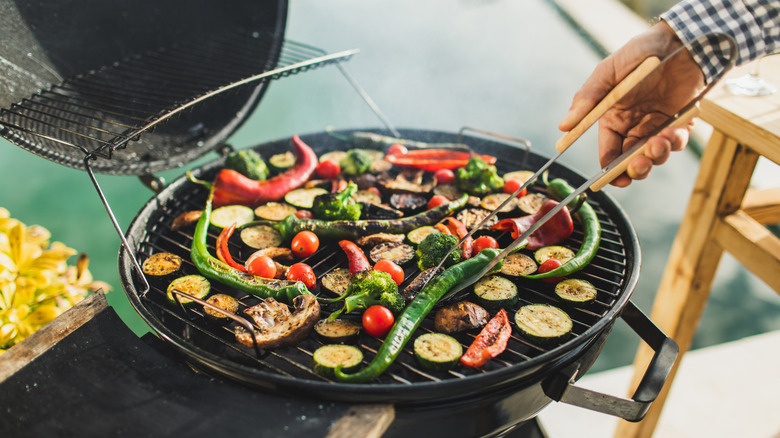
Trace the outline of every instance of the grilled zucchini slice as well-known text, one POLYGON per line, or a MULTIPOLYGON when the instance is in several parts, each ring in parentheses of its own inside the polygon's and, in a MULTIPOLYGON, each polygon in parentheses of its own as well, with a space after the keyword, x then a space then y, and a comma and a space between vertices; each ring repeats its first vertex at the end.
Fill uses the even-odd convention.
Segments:
POLYGON ((175 289, 193 297, 200 299, 204 299, 210 292, 210 283, 205 277, 198 275, 189 275, 180 277, 172 281, 167 288, 167 297, 170 302, 174 303, 188 304, 194 301, 185 296, 177 293, 175 298, 173 291, 175 289))
POLYGON ((254 214, 261 219, 275 221, 279 221, 283 220, 291 214, 295 214, 297 210, 294 206, 287 204, 275 202, 269 202, 254 209, 254 214))
POLYGON ((554 306, 543 304, 532 304, 521 307, 515 314, 515 322, 522 335, 528 339, 543 344, 561 341, 569 337, 572 331, 573 323, 570 317, 562 310, 554 306))
POLYGON ((311 209, 313 205, 314 198, 320 195, 326 194, 329 192, 325 189, 320 187, 313 187, 309 188, 300 188, 289 191, 284 198, 286 202, 298 208, 311 209))
MULTIPOLYGON (((483 197, 480 202, 480 207, 484 209, 489 211, 493 211, 497 209, 504 201, 510 197, 510 194, 504 193, 493 193, 495 194, 490 194, 483 197)), ((515 198, 505 205, 502 209, 498 211, 500 214, 511 213, 517 206, 517 202, 515 198)))
MULTIPOLYGON (((226 312, 234 314, 238 311, 239 303, 235 298, 229 295, 223 294, 215 294, 207 299, 206 302, 213 305, 226 312)), ((203 306, 206 316, 215 321, 223 321, 229 318, 227 316, 207 306, 203 306)))
POLYGON ((254 211, 249 207, 241 205, 228 205, 214 209, 211 214, 210 221, 211 225, 221 228, 226 228, 235 223, 237 227, 241 226, 252 221, 254 218, 254 211))
POLYGON ((577 306, 587 305, 595 301, 597 294, 597 290, 593 284, 585 280, 577 279, 566 279, 556 284, 555 289, 555 293, 560 299, 569 304, 577 306))
POLYGON ((506 257, 500 271, 502 274, 514 277, 524 276, 533 274, 538 268, 536 262, 528 255, 521 253, 512 253, 506 257))
POLYGON ((563 264, 574 258, 575 254, 571 249, 561 246, 546 246, 535 251, 534 256, 537 263, 542 264, 549 259, 555 259, 559 261, 563 264))
POLYGON ((257 225, 259 226, 248 227, 241 230, 240 235, 241 240, 248 246, 255 249, 262 249, 280 246, 282 242, 282 235, 275 229, 266 225, 257 225))
POLYGON ((536 193, 530 193, 520 198, 516 201, 517 207, 525 213, 530 215, 531 214, 536 214, 541 208, 544 203, 548 198, 542 194, 536 193))
POLYGON ((313 368, 314 372, 322 376, 330 378, 334 377, 335 368, 340 366, 343 372, 349 373, 358 369, 363 359, 363 353, 356 347, 351 345, 333 344, 321 346, 313 353, 313 368))
POLYGON ((421 367, 435 371, 445 371, 454 367, 458 362, 463 353, 461 344, 454 337, 441 333, 426 333, 416 338, 413 345, 414 355, 421 367))
POLYGON ((509 308, 515 305, 519 299, 518 288, 512 281, 504 277, 496 275, 492 275, 481 279, 475 283, 473 293, 475 297, 475 302, 489 310, 493 311, 502 308, 509 308))
POLYGON ((440 232, 439 230, 432 226, 423 226, 410 231, 407 235, 407 239, 413 244, 417 245, 424 240, 427 235, 440 232))
POLYGON ((272 170, 277 173, 281 173, 292 167, 295 163, 295 157, 293 153, 289 151, 274 155, 269 158, 268 163, 272 170))
POLYGON ((325 343, 330 344, 352 343, 356 342, 360 333, 362 326, 359 322, 351 320, 341 319, 330 320, 326 319, 321 319, 315 324, 314 329, 315 334, 325 343))
POLYGON ((142 267, 142 271, 147 275, 157 277, 163 277, 177 272, 182 267, 182 258, 174 254, 166 252, 155 253, 143 262, 142 267))

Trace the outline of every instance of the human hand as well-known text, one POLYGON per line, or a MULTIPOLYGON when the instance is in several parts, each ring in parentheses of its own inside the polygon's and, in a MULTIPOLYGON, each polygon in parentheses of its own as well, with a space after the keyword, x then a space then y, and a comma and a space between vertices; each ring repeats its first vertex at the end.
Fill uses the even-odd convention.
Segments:
MULTIPOLYGON (((686 50, 682 50, 662 66, 658 73, 654 72, 635 89, 610 109, 599 121, 599 159, 602 167, 608 164, 633 145, 665 122, 691 100, 705 86, 703 73, 686 50)), ((619 82, 647 57, 656 56, 663 59, 682 45, 673 30, 664 22, 660 22, 644 33, 634 38, 599 64, 574 97, 571 108, 559 125, 561 131, 569 131, 619 82)), ((664 129, 661 133, 649 139, 643 156, 636 157, 630 161, 626 172, 615 179, 611 184, 620 187, 628 186, 633 180, 641 180, 648 176, 653 165, 664 164, 671 152, 681 150, 686 146, 692 123, 684 127, 664 129)))

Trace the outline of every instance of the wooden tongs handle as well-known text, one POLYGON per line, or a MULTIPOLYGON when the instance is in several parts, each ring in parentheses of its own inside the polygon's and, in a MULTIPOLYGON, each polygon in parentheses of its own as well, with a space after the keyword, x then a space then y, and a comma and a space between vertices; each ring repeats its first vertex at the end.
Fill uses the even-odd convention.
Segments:
POLYGON ((616 103, 626 95, 636 84, 640 82, 654 70, 662 61, 657 57, 653 56, 647 58, 641 63, 609 92, 589 113, 584 116, 576 126, 565 134, 557 141, 555 146, 558 152, 563 152, 570 146, 595 123, 616 103))

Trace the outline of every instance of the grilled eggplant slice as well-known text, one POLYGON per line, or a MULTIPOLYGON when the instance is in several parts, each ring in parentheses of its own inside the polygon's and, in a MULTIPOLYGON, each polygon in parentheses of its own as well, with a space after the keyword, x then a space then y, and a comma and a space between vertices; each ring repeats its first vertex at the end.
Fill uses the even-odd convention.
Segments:
POLYGON ((430 279, 444 271, 443 267, 436 270, 434 266, 421 272, 400 292, 401 294, 407 302, 413 300, 418 295, 421 290, 430 279))
POLYGON ((417 194, 401 193, 391 195, 389 202, 392 207, 408 214, 411 213, 415 213, 423 210, 426 208, 428 201, 424 196, 417 194))
POLYGON ((369 257, 374 264, 381 260, 389 260, 400 266, 403 266, 409 263, 415 257, 415 250, 409 245, 403 243, 387 242, 375 246, 370 250, 369 257))
POLYGON ((397 219, 404 216, 403 212, 394 208, 376 203, 366 202, 361 204, 361 219, 397 219))
POLYGON ((178 272, 182 265, 182 258, 177 255, 166 252, 161 253, 155 253, 143 262, 142 267, 144 274, 155 277, 164 277, 178 272))
POLYGON ((450 334, 477 328, 484 326, 490 318, 489 313, 482 307, 469 301, 464 301, 451 304, 441 308, 436 313, 434 317, 434 330, 441 333, 450 334))
POLYGON ((334 319, 336 320, 321 319, 314 325, 314 332, 324 343, 331 344, 352 343, 356 342, 359 336, 362 326, 359 322, 345 319, 334 319))
POLYGON ((172 281, 167 288, 167 297, 170 302, 175 303, 188 304, 194 301, 185 296, 178 294, 174 297, 174 289, 199 299, 204 299, 210 292, 210 283, 205 277, 198 275, 189 275, 180 277, 172 281))
POLYGON ((481 279, 475 283, 473 293, 476 302, 489 310, 497 310, 501 308, 509 308, 515 305, 519 299, 518 288, 512 281, 504 277, 496 275, 492 275, 481 279))
POLYGON ((339 296, 344 294, 351 283, 351 275, 349 269, 345 268, 336 268, 321 277, 320 281, 323 289, 334 295, 339 296))
MULTIPOLYGON (((223 294, 215 294, 207 299, 206 302, 213 305, 226 312, 234 314, 238 311, 239 303, 235 298, 229 295, 223 294)), ((215 321, 223 321, 229 318, 227 316, 207 306, 203 306, 206 316, 215 321)))
POLYGON ((533 341, 543 344, 560 341, 564 340, 570 336, 573 327, 573 323, 570 317, 562 310, 556 307, 545 304, 532 304, 521 307, 516 313, 515 318, 515 322, 523 336, 533 341))
POLYGON ((256 340, 258 347, 266 349, 295 345, 309 334, 320 317, 320 306, 315 296, 310 294, 297 295, 293 300, 294 312, 290 311, 286 305, 278 302, 272 298, 266 298, 258 304, 245 310, 244 313, 251 318, 255 325, 254 333, 249 333, 242 326, 236 327, 235 336, 238 342, 249 347, 253 346, 252 335, 256 340))
POLYGON ((403 243, 406 237, 402 234, 375 233, 370 235, 361 237, 355 242, 358 246, 365 247, 372 247, 384 243, 390 242, 399 243, 403 243))
POLYGON ((458 362, 463 353, 462 346, 457 340, 450 336, 443 333, 427 333, 416 338, 413 345, 414 355, 418 363, 424 368, 435 371, 445 371, 454 367, 458 362))
POLYGON ((363 359, 363 354, 356 346, 348 345, 330 344, 332 345, 325 345, 317 349, 313 354, 313 370, 321 376, 330 378, 334 377, 334 372, 336 368, 340 366, 343 371, 348 373, 356 371, 359 367, 363 359))
POLYGON ((582 306, 592 303, 597 298, 597 290, 593 284, 585 280, 579 279, 566 279, 556 284, 555 289, 555 294, 566 303, 576 306, 582 306))

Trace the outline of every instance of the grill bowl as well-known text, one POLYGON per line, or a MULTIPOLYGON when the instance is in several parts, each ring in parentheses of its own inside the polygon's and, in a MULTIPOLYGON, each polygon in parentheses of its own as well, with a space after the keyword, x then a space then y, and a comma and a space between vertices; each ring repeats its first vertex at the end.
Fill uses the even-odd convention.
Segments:
MULTIPOLYGON (((133 307, 157 335, 167 341, 195 367, 261 389, 337 401, 386 402, 410 408, 505 394, 535 385, 554 373, 575 364, 579 375, 584 374, 601 348, 614 322, 628 301, 638 279, 640 260, 638 241, 626 214, 609 195, 599 191, 589 199, 603 224, 602 244, 594 261, 579 275, 597 285, 600 294, 595 305, 582 309, 566 309, 575 321, 575 335, 564 343, 543 349, 525 341, 514 334, 506 352, 479 370, 461 369, 447 373, 432 373, 421 370, 415 365, 409 345, 387 372, 374 382, 366 384, 348 384, 327 380, 311 372, 311 353, 321 344, 310 338, 296 346, 266 352, 258 359, 253 352, 238 345, 226 328, 209 322, 195 310, 185 310, 165 303, 165 285, 150 280, 151 290, 142 297, 143 283, 134 270, 132 261, 123 250, 119 255, 119 270, 124 289, 133 307)), ((156 252, 167 251, 177 253, 188 262, 191 236, 184 230, 172 232, 169 224, 182 212, 201 209, 207 196, 206 190, 182 177, 173 182, 145 205, 130 225, 126 234, 130 247, 139 261, 156 252)), ((525 152, 509 145, 486 139, 466 137, 464 141, 476 151, 500 157, 497 166, 500 173, 521 169, 525 152)), ((318 276, 347 261, 335 246, 325 246, 309 260, 318 276)), ((535 282, 531 284, 520 283, 521 304, 536 302, 556 304, 550 284, 535 282)), ((324 132, 300 136, 319 154, 349 147, 324 132)), ((403 137, 428 142, 457 142, 457 134, 436 131, 402 130, 403 137)), ((550 178, 563 177, 576 187, 586 179, 566 166, 554 164, 550 170, 550 178)), ((289 139, 259 145, 255 148, 266 157, 289 148, 289 139)), ((210 180, 223 163, 221 159, 194 170, 195 177, 210 180)), ((363 335, 362 347, 369 361, 381 341, 363 335)), ((527 158, 526 169, 539 168, 548 158, 532 153, 527 158)), ((576 230, 568 244, 576 249, 582 235, 576 230)), ((551 400, 546 399, 526 410, 533 413, 551 400)), ((433 321, 430 315, 419 330, 430 330, 433 321)), ((187 262, 186 268, 195 273, 195 268, 187 262)), ((461 339, 467 345, 473 336, 461 339)), ((212 284, 219 291, 221 285, 212 284)))

